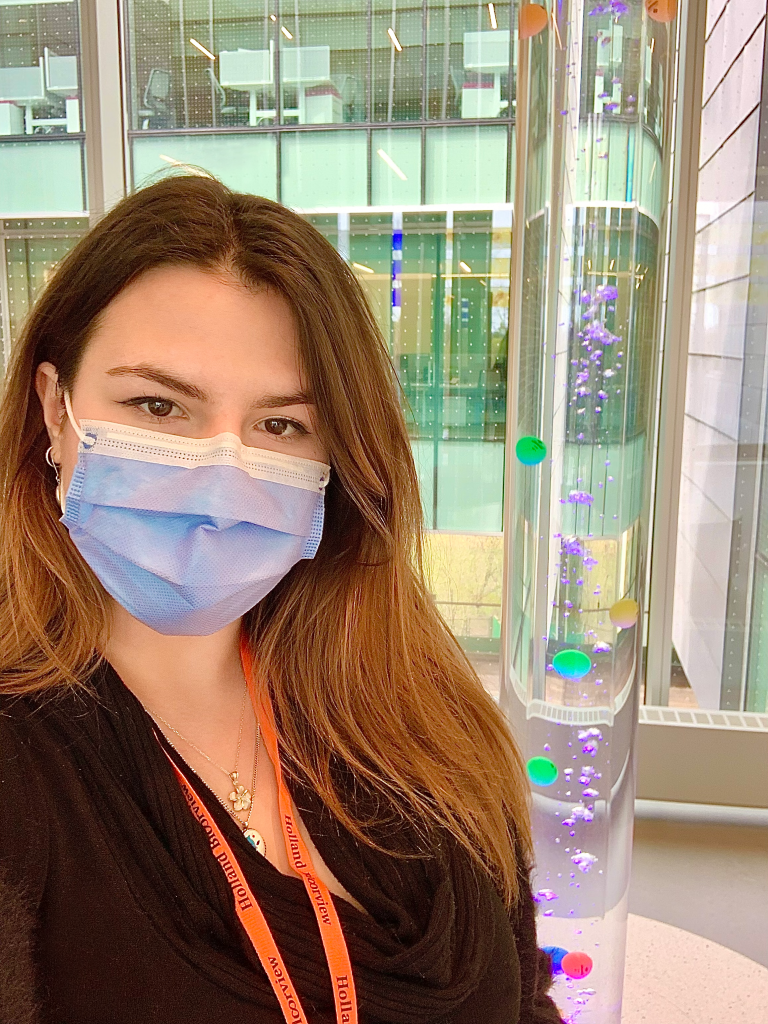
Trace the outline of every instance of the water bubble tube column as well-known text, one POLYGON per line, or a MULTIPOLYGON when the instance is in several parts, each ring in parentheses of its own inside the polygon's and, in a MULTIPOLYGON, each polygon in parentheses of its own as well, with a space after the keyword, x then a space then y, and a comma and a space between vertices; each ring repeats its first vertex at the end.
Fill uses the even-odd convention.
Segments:
POLYGON ((651 18, 643 0, 559 0, 546 5, 549 21, 538 34, 518 42, 517 135, 506 488, 505 665, 501 703, 524 750, 532 792, 540 943, 550 948, 556 975, 554 997, 569 1024, 620 1024, 634 794, 634 748, 642 653, 642 615, 650 500, 653 394, 661 314, 660 291, 669 171, 671 91, 677 20, 651 18))

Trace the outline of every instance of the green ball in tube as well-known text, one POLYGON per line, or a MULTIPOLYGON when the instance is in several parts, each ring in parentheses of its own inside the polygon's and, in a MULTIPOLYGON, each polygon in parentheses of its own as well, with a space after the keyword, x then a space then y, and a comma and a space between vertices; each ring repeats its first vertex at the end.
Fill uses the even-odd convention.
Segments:
POLYGON ((517 441, 515 450, 517 458, 524 466, 532 466, 540 464, 545 458, 547 454, 547 449, 546 445, 540 438, 533 436, 524 436, 517 441))
POLYGON ((559 774, 557 766, 548 758, 541 756, 537 756, 528 760, 526 767, 530 780, 536 785, 544 787, 552 785, 556 780, 559 774))
POLYGON ((565 678, 577 680, 585 676, 592 669, 592 661, 586 653, 577 649, 567 649, 559 652, 553 659, 553 667, 558 674, 565 678))

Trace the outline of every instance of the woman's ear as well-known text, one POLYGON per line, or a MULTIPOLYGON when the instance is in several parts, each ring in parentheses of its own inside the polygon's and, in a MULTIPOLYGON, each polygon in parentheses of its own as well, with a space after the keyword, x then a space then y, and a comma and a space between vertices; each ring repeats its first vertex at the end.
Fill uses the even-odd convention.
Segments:
POLYGON ((35 388, 42 407, 44 420, 53 450, 52 454, 55 462, 61 462, 61 453, 59 449, 62 430, 65 422, 66 412, 63 395, 59 388, 58 381, 58 372, 55 366, 49 362, 43 362, 38 366, 35 377, 35 388))

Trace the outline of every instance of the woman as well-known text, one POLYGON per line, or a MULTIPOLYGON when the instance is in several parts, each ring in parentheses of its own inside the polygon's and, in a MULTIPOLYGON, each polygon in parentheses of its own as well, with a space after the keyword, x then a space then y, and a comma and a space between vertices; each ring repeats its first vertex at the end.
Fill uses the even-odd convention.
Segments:
POLYGON ((363 295, 343 260, 307 222, 271 201, 232 193, 213 179, 177 176, 122 201, 62 262, 32 313, 12 356, 1 419, 0 772, 2 1022, 109 1022, 292 1021, 400 1024, 542 1024, 561 1020, 548 995, 550 960, 537 951, 529 872, 531 851, 525 775, 508 729, 435 609, 421 575, 417 481, 392 367, 363 295))

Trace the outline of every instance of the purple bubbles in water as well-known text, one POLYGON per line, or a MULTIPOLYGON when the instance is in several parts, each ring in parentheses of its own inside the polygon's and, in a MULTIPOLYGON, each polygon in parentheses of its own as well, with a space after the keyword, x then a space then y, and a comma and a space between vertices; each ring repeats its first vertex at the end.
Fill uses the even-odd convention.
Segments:
POLYGON ((598 858, 594 855, 587 852, 577 851, 571 858, 572 861, 582 873, 586 873, 590 871, 593 865, 597 862, 598 858))
POLYGON ((581 300, 582 304, 592 304, 592 298, 591 294, 587 291, 583 291, 581 295, 581 300))
POLYGON ((613 285, 599 285, 595 292, 595 300, 598 302, 606 302, 615 300, 618 296, 618 288, 613 285))
POLYGON ((595 727, 591 727, 584 730, 580 730, 578 733, 578 739, 582 741, 587 738, 595 738, 599 741, 603 739, 601 731, 595 727))
POLYGON ((558 899, 558 895, 553 890, 544 888, 540 890, 533 896, 534 902, 541 903, 539 902, 545 901, 549 902, 558 899))
POLYGON ((614 113, 619 109, 620 105, 618 102, 609 102, 604 105, 604 111, 608 113, 614 113))
POLYGON ((604 345, 611 345, 619 338, 610 332, 600 320, 594 319, 584 329, 583 336, 587 341, 598 342, 604 345))
POLYGON ((590 570, 594 567, 598 565, 598 560, 590 556, 586 556, 583 560, 583 564, 586 569, 590 570))
POLYGON ((582 744, 582 753, 594 757, 599 749, 599 745, 603 738, 600 730, 594 727, 584 730, 580 730, 577 737, 582 744))
POLYGON ((593 653, 609 653, 612 649, 610 644, 606 642, 602 641, 597 641, 593 646, 593 653))
POLYGON ((563 550, 565 554, 577 556, 583 556, 584 551, 580 541, 576 538, 565 538, 563 541, 563 550))
POLYGON ((574 490, 569 493, 568 499, 568 503, 573 504, 580 504, 590 506, 593 504, 594 498, 590 493, 582 490, 574 490))
POLYGON ((622 0, 607 0, 607 2, 600 2, 593 8, 589 11, 589 16, 593 16, 603 14, 613 15, 619 17, 628 12, 629 8, 627 3, 622 0))
POLYGON ((582 795, 589 799, 594 799, 598 797, 600 793, 596 790, 591 788, 585 788, 582 795))
POLYGON ((591 822, 594 817, 594 813, 582 804, 578 804, 571 809, 571 817, 575 819, 582 820, 586 822, 591 822))

